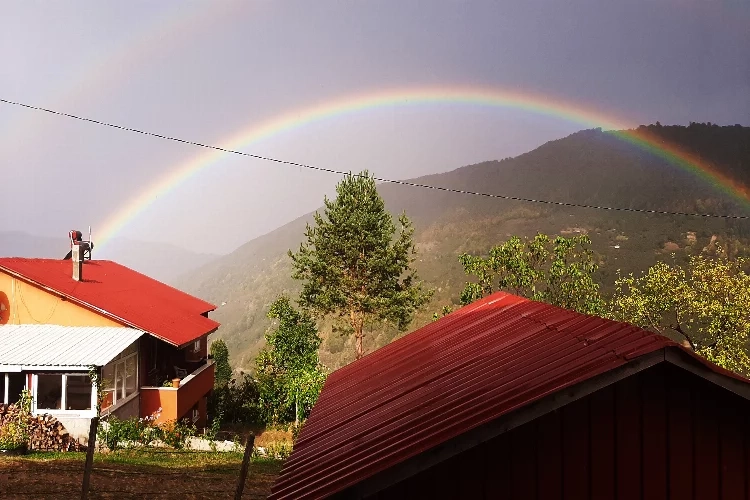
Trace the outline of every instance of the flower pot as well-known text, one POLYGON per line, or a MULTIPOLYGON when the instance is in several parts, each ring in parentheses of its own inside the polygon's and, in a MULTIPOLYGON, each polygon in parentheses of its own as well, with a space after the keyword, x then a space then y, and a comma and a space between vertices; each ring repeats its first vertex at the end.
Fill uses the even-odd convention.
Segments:
POLYGON ((180 384, 180 378, 175 378, 173 379, 172 380, 172 385, 174 388, 178 388, 180 384))
POLYGON ((0 448, 0 456, 13 456, 24 455, 28 453, 28 447, 26 443, 21 445, 14 448, 4 449, 0 448))

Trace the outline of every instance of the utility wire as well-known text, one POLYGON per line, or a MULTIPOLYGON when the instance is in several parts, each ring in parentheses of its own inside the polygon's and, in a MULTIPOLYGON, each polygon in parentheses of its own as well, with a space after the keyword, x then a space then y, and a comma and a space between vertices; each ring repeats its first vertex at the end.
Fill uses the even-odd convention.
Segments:
MULTIPOLYGON (((373 176, 374 180, 386 183, 453 193, 505 200, 575 208, 663 215, 726 219, 750 219, 750 216, 740 215, 710 214, 635 208, 615 207, 538 199, 465 190, 391 179, 373 176)), ((208 144, 124 126, 68 113, 0 98, 0 102, 7 104, 70 118, 120 130, 199 147, 276 163, 344 176, 349 175, 358 176, 358 174, 286 160, 243 152, 208 144)))

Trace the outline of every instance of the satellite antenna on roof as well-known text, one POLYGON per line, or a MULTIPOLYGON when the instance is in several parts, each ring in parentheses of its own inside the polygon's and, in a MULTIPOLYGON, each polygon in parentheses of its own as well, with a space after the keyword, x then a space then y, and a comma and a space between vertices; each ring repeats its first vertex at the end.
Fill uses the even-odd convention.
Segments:
POLYGON ((64 260, 70 260, 72 257, 73 246, 79 246, 83 252, 83 260, 91 260, 91 255, 94 245, 91 238, 91 226, 89 226, 89 240, 83 240, 81 231, 76 230, 72 230, 69 232, 70 250, 64 258, 64 260))

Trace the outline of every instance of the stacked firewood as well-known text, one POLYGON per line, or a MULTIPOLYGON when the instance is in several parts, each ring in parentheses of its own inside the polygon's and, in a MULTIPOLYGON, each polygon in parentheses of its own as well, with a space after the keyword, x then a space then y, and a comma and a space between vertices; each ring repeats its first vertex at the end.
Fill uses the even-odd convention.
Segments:
MULTIPOLYGON (((35 450, 54 451, 76 451, 86 449, 79 442, 71 437, 61 422, 51 415, 46 414, 38 416, 28 415, 24 417, 28 423, 29 441, 29 449, 35 450)), ((19 409, 13 405, 8 406, 0 405, 0 426, 7 421, 16 421, 18 418, 19 409)))

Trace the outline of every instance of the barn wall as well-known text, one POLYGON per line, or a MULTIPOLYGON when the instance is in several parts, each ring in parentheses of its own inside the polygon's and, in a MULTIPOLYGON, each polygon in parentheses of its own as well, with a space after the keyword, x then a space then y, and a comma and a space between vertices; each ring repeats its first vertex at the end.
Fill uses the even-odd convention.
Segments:
POLYGON ((439 464, 383 491, 371 498, 384 499, 413 498, 560 499, 745 499, 748 494, 748 424, 750 405, 746 400, 671 365, 662 364, 566 406, 439 464))

